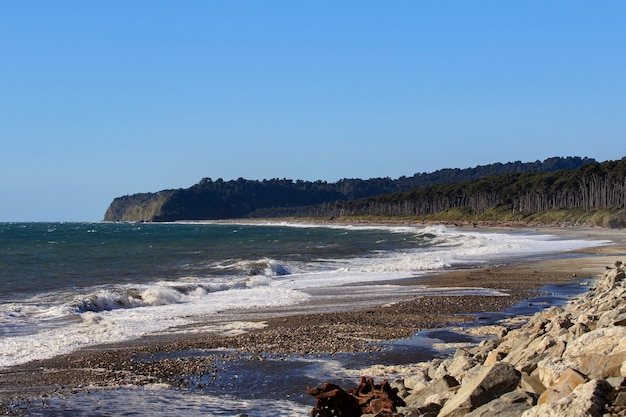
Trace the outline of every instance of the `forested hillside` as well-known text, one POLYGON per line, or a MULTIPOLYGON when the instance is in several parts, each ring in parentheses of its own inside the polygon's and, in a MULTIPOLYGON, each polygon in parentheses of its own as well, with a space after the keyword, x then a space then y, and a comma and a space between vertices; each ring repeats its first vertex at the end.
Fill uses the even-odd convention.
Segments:
POLYGON ((626 227, 626 158, 618 161, 586 164, 574 171, 534 172, 494 175, 472 181, 423 187, 406 192, 388 194, 350 201, 340 201, 314 206, 275 210, 263 210, 253 214, 258 216, 269 217, 273 216, 322 217, 356 216, 440 218, 461 219, 520 220, 537 218, 568 219, 592 219, 591 214, 602 213, 605 219, 592 222, 603 226, 626 227), (567 211, 569 215, 536 217, 538 214, 553 213, 567 211))
POLYGON ((464 169, 446 169, 430 173, 415 174, 411 177, 363 179, 345 179, 335 182, 274 179, 261 181, 240 179, 232 181, 214 180, 206 178, 190 188, 138 194, 116 198, 109 207, 105 215, 105 221, 156 221, 201 220, 263 216, 303 215, 332 216, 350 213, 362 213, 386 215, 401 215, 430 213, 467 204, 472 211, 479 200, 483 206, 490 204, 483 199, 493 197, 488 191, 485 197, 478 197, 472 190, 493 186, 482 182, 492 177, 505 175, 502 180, 514 182, 524 174, 530 175, 535 172, 571 171, 587 166, 597 166, 596 162, 590 158, 571 157, 563 158, 555 157, 544 161, 500 163, 464 169), (460 199, 444 196, 472 180, 478 181, 469 190, 459 191, 460 199), (432 193, 442 195, 441 199, 432 197, 432 193), (370 197, 378 195, 389 195, 374 199, 370 197))

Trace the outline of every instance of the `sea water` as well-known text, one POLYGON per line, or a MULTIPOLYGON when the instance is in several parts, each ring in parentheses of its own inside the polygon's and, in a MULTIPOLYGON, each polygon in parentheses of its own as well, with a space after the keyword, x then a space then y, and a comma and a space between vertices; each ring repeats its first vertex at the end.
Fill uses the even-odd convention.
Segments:
MULTIPOLYGON (((299 224, 175 223, 2 223, 0 227, 0 369, 38 359, 48 358, 98 344, 127 341, 146 335, 167 333, 197 327, 198 331, 219 328, 226 331, 242 331, 237 323, 225 322, 223 318, 238 311, 304 311, 320 304, 342 309, 375 303, 390 302, 411 296, 438 294, 499 293, 493 290, 469 289, 442 289, 399 285, 403 280, 445 270, 503 263, 604 244, 600 241, 564 239, 549 235, 524 232, 497 233, 461 230, 443 227, 323 226, 299 224)), ((235 415, 237 410, 257 410, 253 415, 263 415, 264 401, 271 401, 288 411, 267 415, 299 415, 301 404, 275 398, 231 398, 226 391, 219 398, 194 392, 184 394, 188 415, 194 415, 194 395, 202 405, 198 415, 235 415)), ((165 415, 175 412, 179 391, 166 390, 154 396, 152 391, 143 390, 140 397, 133 392, 116 394, 136 397, 131 403, 137 405, 142 401, 168 402, 172 407, 165 415)), ((310 373, 322 365, 305 361, 300 364, 310 373)), ((80 407, 81 397, 75 397, 74 407, 80 407)), ((93 405, 93 397, 84 400, 93 405)))

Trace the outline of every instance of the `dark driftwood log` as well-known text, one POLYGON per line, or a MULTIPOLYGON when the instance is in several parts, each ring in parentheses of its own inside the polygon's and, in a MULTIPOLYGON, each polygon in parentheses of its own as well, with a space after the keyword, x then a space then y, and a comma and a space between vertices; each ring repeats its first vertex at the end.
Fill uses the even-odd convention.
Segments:
POLYGON ((397 406, 405 406, 404 402, 397 394, 397 389, 393 389, 385 379, 380 385, 375 384, 372 378, 361 377, 360 384, 358 387, 345 391, 340 387, 329 382, 324 383, 322 387, 314 389, 307 387, 307 393, 316 397, 316 403, 311 412, 310 417, 358 417, 364 414, 377 414, 385 411, 391 413, 395 412, 397 406))

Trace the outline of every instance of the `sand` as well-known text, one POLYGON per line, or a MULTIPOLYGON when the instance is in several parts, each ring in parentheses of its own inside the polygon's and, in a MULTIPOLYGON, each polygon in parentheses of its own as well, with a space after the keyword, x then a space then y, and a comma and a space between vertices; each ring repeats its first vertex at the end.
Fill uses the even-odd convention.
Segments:
POLYGON ((73 393, 101 388, 162 383, 174 386, 187 386, 190 376, 219 372, 215 365, 215 359, 226 360, 237 352, 246 352, 262 359, 264 355, 315 354, 330 354, 382 349, 381 345, 370 342, 406 338, 420 330, 443 327, 473 320, 476 313, 504 310, 519 301, 536 295, 538 290, 548 284, 560 283, 598 275, 616 260, 626 260, 626 235, 625 231, 590 228, 547 228, 536 231, 572 237, 612 240, 613 244, 579 251, 552 259, 445 273, 403 281, 402 285, 428 285, 442 287, 478 287, 498 289, 510 296, 445 296, 409 299, 386 305, 371 305, 358 310, 346 310, 336 306, 313 305, 297 314, 292 311, 237 312, 223 318, 225 322, 237 321, 244 324, 237 328, 226 328, 213 325, 213 331, 196 327, 158 336, 146 337, 122 344, 92 347, 71 354, 0 370, 0 413, 12 413, 25 403, 34 399, 57 394, 73 393), (219 349, 210 355, 192 355, 187 358, 167 356, 168 352, 219 349))

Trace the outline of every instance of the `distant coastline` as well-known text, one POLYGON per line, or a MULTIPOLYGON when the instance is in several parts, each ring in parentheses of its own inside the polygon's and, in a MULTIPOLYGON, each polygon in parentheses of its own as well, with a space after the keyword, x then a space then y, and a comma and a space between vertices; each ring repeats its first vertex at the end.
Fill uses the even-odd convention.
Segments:
POLYGON ((354 222, 360 221, 465 224, 544 225, 549 224, 568 225, 591 225, 615 228, 626 227, 626 190, 623 179, 626 175, 626 159, 600 163, 584 158, 556 158, 540 164, 494 164, 480 169, 446 170, 395 179, 345 179, 335 183, 296 181, 286 179, 225 181, 206 178, 189 188, 131 195, 115 198, 106 211, 104 221, 137 221, 160 222, 232 219, 293 219, 354 222))

